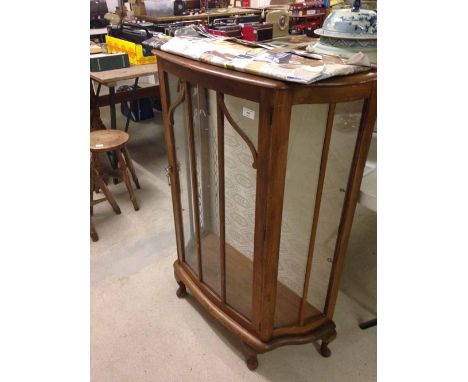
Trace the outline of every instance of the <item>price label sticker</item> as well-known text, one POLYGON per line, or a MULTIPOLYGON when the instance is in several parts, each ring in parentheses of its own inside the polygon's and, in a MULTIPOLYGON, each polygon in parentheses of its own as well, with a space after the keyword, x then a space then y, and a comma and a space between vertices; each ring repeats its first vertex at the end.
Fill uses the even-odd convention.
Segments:
POLYGON ((250 109, 246 107, 243 107, 243 116, 250 119, 254 120, 255 116, 255 111, 250 109))

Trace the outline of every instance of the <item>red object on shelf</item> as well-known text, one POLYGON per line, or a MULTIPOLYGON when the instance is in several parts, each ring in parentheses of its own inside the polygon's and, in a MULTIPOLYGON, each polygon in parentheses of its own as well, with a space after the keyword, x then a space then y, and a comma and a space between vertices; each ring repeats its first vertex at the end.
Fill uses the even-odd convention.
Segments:
POLYGON ((250 0, 242 0, 242 7, 250 7, 250 0))
POLYGON ((290 33, 294 34, 297 33, 306 33, 307 35, 312 37, 315 29, 321 28, 325 17, 325 7, 323 1, 308 1, 306 2, 290 4, 289 9, 291 13, 290 18, 290 33))
POLYGON ((325 7, 323 1, 306 1, 308 2, 294 3, 290 4, 289 10, 292 12, 292 16, 310 16, 318 14, 325 14, 325 7))
POLYGON ((270 23, 258 23, 254 24, 242 24, 242 39, 249 41, 258 41, 271 40, 273 37, 273 25, 270 23))
POLYGON ((205 31, 211 34, 219 36, 228 37, 242 38, 242 30, 241 26, 232 24, 226 25, 218 24, 220 25, 205 25, 205 31))
POLYGON ((295 30, 299 33, 303 33, 312 32, 316 29, 320 28, 322 24, 316 21, 309 22, 311 21, 306 21, 299 23, 295 26, 295 30))

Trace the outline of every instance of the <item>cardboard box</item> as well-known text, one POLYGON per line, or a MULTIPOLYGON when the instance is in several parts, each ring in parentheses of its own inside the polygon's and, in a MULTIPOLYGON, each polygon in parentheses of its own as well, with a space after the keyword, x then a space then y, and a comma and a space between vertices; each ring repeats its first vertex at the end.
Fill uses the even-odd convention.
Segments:
POLYGON ((148 56, 143 56, 143 49, 141 44, 137 44, 124 40, 107 35, 106 34, 106 39, 107 49, 109 53, 127 53, 129 58, 130 64, 134 65, 151 64, 156 63, 156 58, 154 55, 148 56))

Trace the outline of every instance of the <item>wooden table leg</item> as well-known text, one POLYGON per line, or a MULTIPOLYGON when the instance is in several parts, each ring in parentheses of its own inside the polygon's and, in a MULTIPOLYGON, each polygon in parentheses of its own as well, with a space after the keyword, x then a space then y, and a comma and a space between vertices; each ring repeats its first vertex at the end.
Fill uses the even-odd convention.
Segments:
MULTIPOLYGON (((115 94, 115 86, 109 86, 110 113, 111 123, 111 129, 116 129, 116 115, 115 94)), ((116 157, 116 153, 114 152, 110 152, 109 154, 109 158, 112 168, 116 169, 117 167, 118 161, 116 157)), ((116 183, 116 181, 114 178, 114 183, 116 183)))
POLYGON ((101 85, 102 84, 98 83, 97 91, 96 92, 94 91, 93 82, 94 81, 90 80, 90 91, 91 111, 91 117, 90 115, 91 124, 93 124, 96 112, 97 111, 99 107, 98 102, 101 85))
POLYGON ((116 117, 115 98, 115 88, 114 86, 110 86, 109 89, 110 108, 111 128, 112 129, 116 129, 116 117))

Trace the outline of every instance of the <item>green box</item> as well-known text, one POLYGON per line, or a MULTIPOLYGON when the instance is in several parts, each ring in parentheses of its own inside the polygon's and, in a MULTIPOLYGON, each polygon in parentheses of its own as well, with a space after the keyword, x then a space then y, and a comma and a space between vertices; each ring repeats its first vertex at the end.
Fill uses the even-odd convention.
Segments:
POLYGON ((97 72, 116 69, 126 68, 130 66, 129 58, 127 53, 117 53, 113 54, 94 54, 90 56, 90 72, 97 72))

